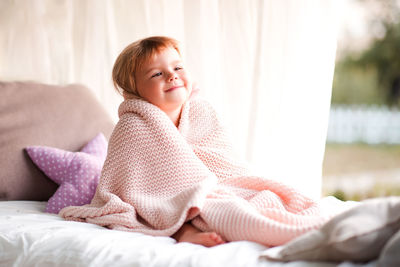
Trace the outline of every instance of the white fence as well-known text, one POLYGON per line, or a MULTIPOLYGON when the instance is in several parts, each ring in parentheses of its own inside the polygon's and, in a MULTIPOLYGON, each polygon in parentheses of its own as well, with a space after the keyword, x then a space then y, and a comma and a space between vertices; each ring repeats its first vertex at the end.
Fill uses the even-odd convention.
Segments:
POLYGON ((327 140, 328 143, 350 143, 361 142, 371 144, 400 144, 400 109, 392 109, 385 106, 341 105, 335 105, 331 107, 327 140))

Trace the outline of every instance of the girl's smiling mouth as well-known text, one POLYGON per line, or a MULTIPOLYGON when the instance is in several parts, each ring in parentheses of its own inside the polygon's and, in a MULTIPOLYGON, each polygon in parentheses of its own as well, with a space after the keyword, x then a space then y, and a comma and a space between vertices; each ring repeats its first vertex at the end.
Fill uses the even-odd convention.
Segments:
POLYGON ((170 92, 176 89, 183 87, 182 85, 178 86, 174 86, 164 91, 166 92, 170 92))

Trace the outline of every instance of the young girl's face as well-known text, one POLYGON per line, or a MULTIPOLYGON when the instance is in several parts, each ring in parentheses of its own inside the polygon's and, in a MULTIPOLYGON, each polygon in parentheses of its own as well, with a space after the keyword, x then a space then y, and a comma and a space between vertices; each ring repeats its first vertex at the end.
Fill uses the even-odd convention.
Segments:
POLYGON ((136 80, 137 89, 140 96, 149 102, 157 106, 165 112, 171 112, 181 108, 190 95, 192 88, 190 77, 183 65, 182 59, 176 50, 172 48, 165 48, 148 60, 139 71, 136 80))

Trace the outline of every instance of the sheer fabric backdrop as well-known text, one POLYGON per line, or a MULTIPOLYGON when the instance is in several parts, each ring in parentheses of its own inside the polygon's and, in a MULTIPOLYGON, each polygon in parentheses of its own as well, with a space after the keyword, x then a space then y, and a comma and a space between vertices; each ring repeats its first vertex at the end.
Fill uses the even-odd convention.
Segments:
POLYGON ((231 132, 239 156, 251 163, 258 174, 293 185, 312 197, 320 197, 322 161, 327 128, 336 45, 336 15, 335 0, 177 0, 31 0, 1 0, 0 5, 0 80, 30 80, 55 84, 82 83, 91 88, 113 117, 117 121, 117 108, 122 99, 112 90, 111 71, 114 60, 124 47, 137 39, 152 35, 165 35, 173 37, 181 41, 187 66, 201 89, 201 94, 215 105, 231 132))

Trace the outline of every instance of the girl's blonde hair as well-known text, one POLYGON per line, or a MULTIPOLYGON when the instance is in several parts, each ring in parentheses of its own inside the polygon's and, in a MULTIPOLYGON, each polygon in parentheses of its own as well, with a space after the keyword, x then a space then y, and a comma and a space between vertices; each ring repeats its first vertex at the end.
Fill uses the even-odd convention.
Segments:
POLYGON ((127 46, 120 54, 115 61, 112 72, 113 83, 115 88, 125 99, 136 98, 140 98, 137 89, 135 81, 137 71, 140 70, 144 63, 156 54, 166 48, 173 48, 181 55, 178 41, 170 37, 158 36, 154 36, 139 40, 127 46))

